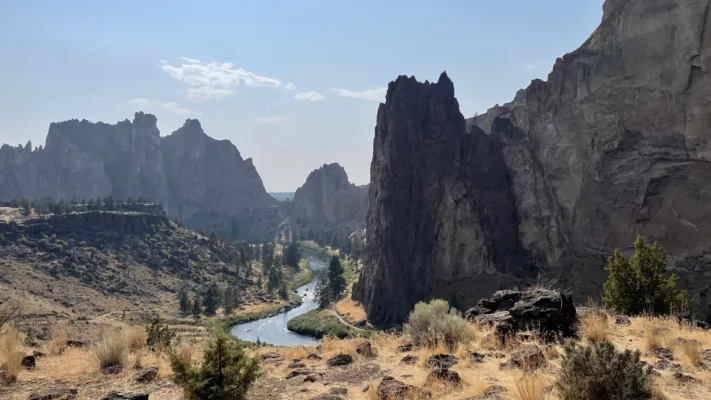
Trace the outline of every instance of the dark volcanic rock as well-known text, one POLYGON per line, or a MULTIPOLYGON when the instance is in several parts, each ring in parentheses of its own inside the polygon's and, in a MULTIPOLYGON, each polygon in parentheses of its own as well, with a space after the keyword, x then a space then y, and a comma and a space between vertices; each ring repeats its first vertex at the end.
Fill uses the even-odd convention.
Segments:
POLYGON ((34 370, 36 366, 35 356, 28 356, 30 355, 23 357, 22 363, 22 367, 26 370, 34 370))
POLYGON ((342 366, 350 364, 353 362, 353 358, 351 355, 347 354, 338 354, 327 361, 327 365, 331 367, 338 366, 342 366))
POLYGON ((427 360, 427 365, 432 368, 450 368, 458 363, 457 357, 453 355, 449 354, 439 354, 430 356, 427 360))
POLYGON ((381 381, 377 389, 378 400, 412 400, 431 399, 432 395, 430 391, 411 385, 406 384, 389 376, 385 376, 381 381))
POLYGON ((454 387, 460 387, 462 382, 461 378, 457 372, 450 370, 446 368, 436 368, 430 372, 427 377, 427 381, 431 382, 434 381, 439 381, 444 382, 454 387))
POLYGON ((311 400, 343 400, 343 398, 339 396, 329 393, 327 394, 322 394, 312 398, 311 400))
POLYGON ((501 365, 501 369, 513 368, 517 368, 525 370, 534 370, 540 368, 546 367, 548 363, 541 349, 535 345, 527 345, 521 347, 517 352, 512 353, 509 361, 501 365))
POLYGON ((711 90, 711 29, 707 29, 708 2, 699 0, 606 0, 602 23, 578 49, 557 59, 546 81, 535 79, 511 101, 463 123, 452 84, 445 74, 435 83, 418 83, 414 78, 401 76, 389 84, 385 103, 379 106, 371 167, 370 206, 367 219, 367 259, 352 296, 363 303, 371 323, 384 325, 403 322, 417 301, 443 297, 462 310, 470 309, 493 288, 505 288, 551 278, 579 299, 599 295, 606 277, 606 258, 616 249, 629 249, 639 233, 658 242, 669 252, 670 268, 679 275, 679 285, 691 291, 695 314, 704 315, 711 310, 711 303, 703 301, 711 283, 711 190, 702 189, 711 187, 711 109, 707 106, 711 90))
POLYGON ((356 349, 356 352, 364 357, 372 358, 377 356, 377 353, 373 350, 372 345, 369 341, 367 341, 358 345, 356 349))
POLYGON ((102 369, 101 372, 108 375, 114 375, 119 374, 122 372, 123 368, 121 365, 112 365, 102 369))
POLYGON ((54 389, 33 393, 29 396, 28 400, 76 400, 77 390, 72 388, 63 388, 59 389, 54 389))
POLYGON ((332 387, 329 392, 330 394, 339 395, 345 395, 348 393, 348 389, 344 387, 332 387))
POLYGON ((406 364, 412 365, 416 364, 419 360, 419 357, 417 356, 411 355, 407 355, 400 361, 406 364))
POLYGON ((474 307, 465 313, 466 318, 481 323, 487 323, 497 326, 497 332, 501 334, 507 334, 514 330, 536 330, 542 332, 560 333, 564 336, 572 336, 575 331, 575 324, 577 320, 576 310, 571 296, 547 289, 536 288, 522 292, 508 290, 496 292, 491 298, 483 299, 474 307))
POLYGON ((412 343, 408 343, 404 345, 402 345, 397 347, 396 351, 399 353, 405 352, 409 352, 413 350, 414 345, 412 343))
POLYGON ((131 393, 111 392, 101 400, 149 400, 149 394, 140 393, 131 393))
POLYGON ((148 383, 153 381, 157 377, 158 371, 158 367, 151 367, 138 370, 135 377, 135 381, 142 383, 148 383))
POLYGON ((292 370, 286 375, 287 376, 284 378, 288 380, 298 376, 303 376, 303 375, 307 376, 311 375, 312 371, 306 370, 292 370))

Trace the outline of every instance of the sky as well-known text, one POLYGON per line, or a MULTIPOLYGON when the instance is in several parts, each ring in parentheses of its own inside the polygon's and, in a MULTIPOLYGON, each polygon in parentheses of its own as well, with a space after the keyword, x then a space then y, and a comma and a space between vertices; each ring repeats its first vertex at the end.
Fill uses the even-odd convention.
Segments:
POLYGON ((208 136, 232 141, 245 159, 251 157, 268 191, 293 191, 304 182, 309 173, 325 163, 339 162, 355 184, 368 184, 376 113, 388 83, 403 74, 434 82, 444 70, 453 81, 462 112, 466 118, 513 99, 516 92, 537 78, 546 79, 556 59, 580 46, 600 23, 603 0, 451 0, 330 1, 326 0, 274 1, 184 1, 180 0, 120 1, 47 1, 26 0, 0 2, 0 143, 24 144, 30 139, 35 147, 44 143, 49 123, 75 118, 112 123, 131 118, 137 110, 156 114, 162 137, 181 127, 186 118, 198 118, 208 136))

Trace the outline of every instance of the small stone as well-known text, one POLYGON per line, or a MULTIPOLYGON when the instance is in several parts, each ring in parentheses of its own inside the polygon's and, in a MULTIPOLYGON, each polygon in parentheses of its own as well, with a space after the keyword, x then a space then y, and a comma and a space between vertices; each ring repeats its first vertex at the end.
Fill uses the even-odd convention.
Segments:
POLYGON ((28 370, 34 370, 36 366, 35 356, 28 355, 28 356, 23 357, 22 361, 22 365, 23 369, 28 370))
POLYGON ((475 352, 471 352, 469 353, 471 361, 475 363, 483 363, 484 361, 485 355, 481 353, 475 352))
POLYGON ((629 318, 625 316, 616 316, 615 319, 615 324, 626 326, 632 325, 631 324, 631 322, 629 318))
POLYGON ((88 347, 88 343, 84 341, 70 339, 66 341, 66 345, 69 347, 79 348, 83 348, 88 347))
POLYGON ((427 365, 432 368, 450 368, 458 363, 458 360, 456 356, 449 354, 439 354, 431 356, 427 359, 427 365))
POLYGON ((53 389, 35 393, 31 394, 28 399, 31 400, 76 400, 77 390, 72 388, 61 388, 59 389, 53 389))
POLYGON ((408 352, 412 351, 414 346, 412 343, 407 343, 407 344, 399 346, 398 346, 396 351, 399 353, 408 352))
POLYGON ((400 361, 402 362, 409 365, 413 365, 417 363, 419 361, 419 357, 417 356, 411 355, 407 355, 400 361))
POLYGON ((149 394, 139 394, 127 393, 111 392, 101 400, 149 400, 149 394))
POLYGON ((304 368, 307 366, 302 362, 301 362, 294 360, 288 366, 288 368, 292 369, 297 368, 304 368))
POLYGON ((462 382, 461 378, 458 373, 447 368, 436 368, 430 372, 427 378, 427 381, 441 381, 445 382, 454 387, 460 387, 462 382))
POLYGON ((507 392, 508 390, 507 388, 502 386, 496 385, 492 385, 488 387, 485 390, 484 394, 487 395, 492 395, 500 393, 507 392))
POLYGON ((286 380, 291 379, 298 376, 306 375, 310 375, 311 373, 310 371, 306 370, 293 370, 289 372, 285 378, 286 380))
POLYGON ((310 353, 307 357, 308 360, 322 360, 322 357, 319 355, 315 353, 310 353))
POLYGON ((312 398, 311 400, 344 400, 339 396, 331 394, 322 394, 312 398))
POLYGON ((673 355, 672 351, 666 348, 658 348, 650 351, 645 354, 646 356, 651 357, 656 357, 661 359, 672 360, 673 360, 673 355))
POLYGON ((348 393, 348 389, 344 387, 333 387, 329 392, 330 394, 337 395, 345 395, 348 393))
POLYGON ((148 368, 144 368, 140 370, 136 373, 135 380, 141 383, 148 383, 153 381, 157 377, 158 371, 158 367, 150 367, 148 368))
POLYGON ((327 361, 327 365, 330 367, 341 366, 349 365, 353 362, 353 358, 351 355, 347 354, 338 354, 332 358, 327 361))
POLYGON ((377 355, 373 349, 371 343, 370 344, 369 340, 358 345, 356 349, 356 352, 364 357, 373 358, 371 357, 376 357, 377 355))
POLYGON ((673 376, 678 382, 685 383, 698 383, 699 381, 695 378, 691 376, 687 375, 684 374, 680 372, 676 372, 673 376))
POLYGON ((102 369, 102 373, 109 375, 113 375, 121 373, 123 369, 121 365, 112 365, 102 369))
MULTIPOLYGON (((317 375, 313 374, 311 374, 304 378, 304 382, 316 382, 317 380, 317 375)), ((290 379, 288 376, 287 379, 290 379)))

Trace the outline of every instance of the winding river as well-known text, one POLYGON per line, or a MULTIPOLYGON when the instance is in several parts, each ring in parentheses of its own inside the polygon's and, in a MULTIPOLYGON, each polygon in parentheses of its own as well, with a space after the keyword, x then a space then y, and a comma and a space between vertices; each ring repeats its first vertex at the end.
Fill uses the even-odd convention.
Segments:
POLYGON ((242 340, 254 342, 259 341, 273 345, 284 346, 295 346, 302 345, 306 346, 317 345, 320 341, 312 337, 298 334, 287 330, 287 320, 319 307, 314 297, 314 291, 319 274, 328 268, 328 260, 321 254, 304 252, 304 258, 308 261, 313 272, 311 282, 296 289, 302 300, 302 304, 292 310, 273 316, 234 326, 230 331, 232 335, 242 340))

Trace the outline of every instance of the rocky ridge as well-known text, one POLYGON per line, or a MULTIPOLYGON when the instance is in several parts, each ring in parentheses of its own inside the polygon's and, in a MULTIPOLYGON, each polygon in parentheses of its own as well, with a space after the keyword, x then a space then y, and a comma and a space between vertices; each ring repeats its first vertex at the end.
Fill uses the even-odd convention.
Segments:
POLYGON ((186 218, 200 211, 212 211, 221 213, 236 214, 248 209, 257 209, 276 204, 275 200, 268 195, 251 159, 244 160, 235 146, 226 140, 218 141, 206 135, 197 120, 188 119, 182 127, 172 134, 161 138, 154 115, 137 112, 132 121, 126 120, 113 124, 74 120, 51 124, 44 148, 32 149, 32 144, 15 147, 4 145, 0 150, 0 199, 50 197, 56 199, 94 198, 110 195, 122 199, 142 196, 162 205, 171 216, 186 218))
POLYGON ((353 296, 364 303, 372 322, 385 324, 402 322, 416 301, 439 296, 464 310, 494 290, 545 279, 574 290, 576 299, 599 294, 604 280, 606 259, 615 247, 629 251, 637 233, 658 241, 669 251, 671 268, 681 277, 680 285, 691 290, 697 315, 710 311, 708 291, 711 280, 710 208, 711 156, 710 135, 711 52, 708 45, 711 33, 707 28, 711 8, 708 0, 606 0, 601 24, 580 48, 556 61, 547 81, 535 80, 511 102, 464 122, 455 99, 453 85, 444 73, 437 83, 417 83, 414 78, 400 77, 389 85, 385 104, 379 107, 371 169, 370 208, 367 219, 368 261, 353 296))

